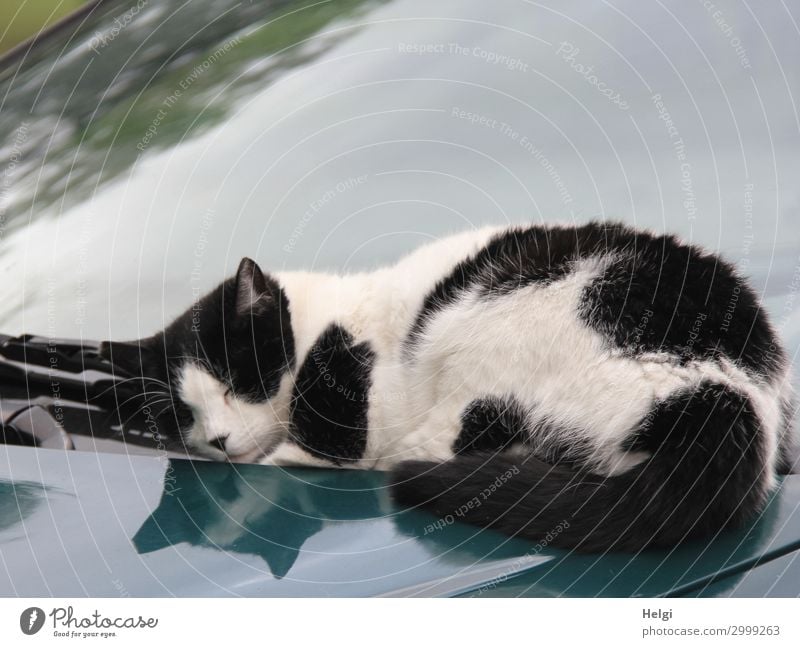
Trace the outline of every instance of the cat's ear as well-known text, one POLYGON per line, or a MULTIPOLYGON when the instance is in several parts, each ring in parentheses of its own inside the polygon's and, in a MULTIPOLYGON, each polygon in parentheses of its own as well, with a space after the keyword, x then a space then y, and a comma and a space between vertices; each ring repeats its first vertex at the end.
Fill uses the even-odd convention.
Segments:
POLYGON ((246 257, 240 262, 235 281, 236 295, 235 311, 238 316, 257 316, 265 312, 271 304, 272 296, 263 273, 255 261, 246 257))
POLYGON ((125 342, 117 341, 106 341, 101 343, 99 351, 100 356, 112 363, 115 368, 120 369, 132 376, 147 375, 156 359, 156 354, 152 342, 152 338, 125 342))

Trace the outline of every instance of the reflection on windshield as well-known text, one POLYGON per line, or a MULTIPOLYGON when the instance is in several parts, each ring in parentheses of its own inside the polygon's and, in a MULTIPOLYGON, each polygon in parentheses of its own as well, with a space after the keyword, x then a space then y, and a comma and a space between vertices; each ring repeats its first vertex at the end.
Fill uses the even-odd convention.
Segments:
POLYGON ((224 119, 243 96, 267 86, 280 72, 313 60, 352 31, 344 28, 319 38, 310 37, 371 4, 376 0, 341 0, 303 5, 279 0, 245 3, 236 0, 135 2, 119 0, 95 11, 56 59, 35 51, 32 62, 5 71, 0 79, 3 99, 0 111, 0 130, 7 138, 0 149, 0 168, 10 169, 15 187, 4 196, 4 226, 9 227, 36 204, 36 215, 46 213, 56 202, 61 210, 80 200, 136 163, 141 154, 169 147, 194 136, 224 119))

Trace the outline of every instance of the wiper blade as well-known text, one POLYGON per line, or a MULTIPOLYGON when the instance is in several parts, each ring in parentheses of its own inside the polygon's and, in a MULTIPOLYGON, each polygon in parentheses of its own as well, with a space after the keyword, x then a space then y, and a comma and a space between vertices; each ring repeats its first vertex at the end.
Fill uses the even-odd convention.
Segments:
POLYGON ((163 451, 172 449, 183 450, 182 442, 170 441, 153 426, 153 421, 136 414, 124 420, 120 419, 119 405, 143 393, 143 382, 121 371, 100 355, 101 342, 91 340, 55 339, 33 335, 10 336, 0 334, 0 443, 67 449, 96 449, 101 442, 107 450, 109 440, 153 448, 163 451), (89 437, 90 445, 81 440, 77 436, 89 437))
POLYGON ((0 334, 0 383, 13 384, 38 392, 43 389, 42 394, 57 397, 75 397, 82 400, 97 400, 97 404, 113 406, 115 388, 123 378, 113 366, 99 354, 100 342, 88 340, 52 339, 34 335, 9 336, 0 334), (54 395, 54 389, 59 391, 54 395))

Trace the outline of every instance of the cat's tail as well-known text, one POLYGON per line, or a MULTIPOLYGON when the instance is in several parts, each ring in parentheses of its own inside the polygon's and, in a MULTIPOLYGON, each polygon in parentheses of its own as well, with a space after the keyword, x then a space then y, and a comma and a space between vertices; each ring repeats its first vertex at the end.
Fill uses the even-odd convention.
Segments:
POLYGON ((706 383, 695 390, 658 405, 631 440, 630 450, 647 452, 650 457, 621 475, 602 476, 578 469, 547 465, 533 457, 515 456, 506 453, 462 455, 440 464, 417 461, 400 463, 390 476, 394 497, 400 504, 424 507, 445 522, 462 521, 562 547, 594 552, 610 550, 635 551, 648 547, 676 545, 689 538, 710 537, 725 527, 739 525, 761 511, 773 482, 774 457, 750 398, 718 384, 706 383))

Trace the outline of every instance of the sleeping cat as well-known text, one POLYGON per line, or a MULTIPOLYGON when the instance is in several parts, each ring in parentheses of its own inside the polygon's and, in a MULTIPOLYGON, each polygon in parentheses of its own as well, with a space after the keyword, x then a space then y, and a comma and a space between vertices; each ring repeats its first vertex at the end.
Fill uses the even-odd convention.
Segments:
POLYGON ((589 551, 672 546, 692 537, 708 537, 757 515, 788 459, 793 402, 787 358, 755 295, 729 264, 702 249, 620 224, 594 223, 583 226, 527 226, 478 229, 429 243, 387 268, 345 276, 299 272, 264 273, 253 260, 243 259, 235 276, 224 282, 160 333, 135 342, 109 342, 101 352, 119 368, 142 379, 150 398, 167 401, 165 414, 190 449, 213 459, 269 464, 389 470, 394 497, 402 504, 419 505, 437 514, 539 540, 558 526, 554 544, 589 551))

